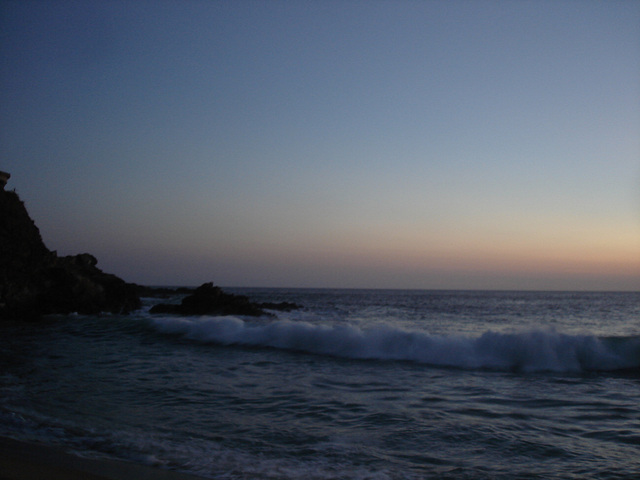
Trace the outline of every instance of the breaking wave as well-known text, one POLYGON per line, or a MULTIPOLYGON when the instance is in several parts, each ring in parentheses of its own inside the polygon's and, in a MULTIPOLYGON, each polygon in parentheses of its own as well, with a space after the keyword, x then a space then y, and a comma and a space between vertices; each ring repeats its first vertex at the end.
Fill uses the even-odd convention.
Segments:
POLYGON ((630 370, 640 370, 640 336, 608 338, 585 335, 571 335, 548 331, 533 331, 518 333, 501 333, 489 331, 478 337, 450 335, 435 335, 388 326, 365 328, 347 325, 315 325, 310 323, 279 320, 264 324, 249 322, 233 317, 203 317, 198 319, 170 318, 163 317, 151 320, 159 332, 181 336, 194 342, 257 347, 264 347, 344 358, 411 361, 430 365, 468 369, 493 369, 502 371, 539 372, 549 371, 568 372, 630 370))

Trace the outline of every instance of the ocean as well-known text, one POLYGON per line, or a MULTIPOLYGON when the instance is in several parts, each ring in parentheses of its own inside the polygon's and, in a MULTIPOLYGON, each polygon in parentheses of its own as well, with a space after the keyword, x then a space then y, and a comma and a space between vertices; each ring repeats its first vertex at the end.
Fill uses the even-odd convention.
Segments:
POLYGON ((640 293, 513 292, 297 289, 224 289, 258 301, 295 302, 304 308, 267 317, 182 317, 147 313, 158 299, 146 298, 142 309, 132 315, 68 316, 49 317, 39 324, 0 324, 0 436, 57 446, 84 457, 121 459, 218 479, 351 479, 640 479, 640 293))

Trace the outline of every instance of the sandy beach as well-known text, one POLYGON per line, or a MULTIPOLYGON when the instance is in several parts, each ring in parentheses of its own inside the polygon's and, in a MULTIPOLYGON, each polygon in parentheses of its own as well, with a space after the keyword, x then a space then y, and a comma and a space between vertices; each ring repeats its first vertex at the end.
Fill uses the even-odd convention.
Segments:
POLYGON ((121 461, 88 459, 76 456, 59 449, 37 444, 27 443, 5 438, 0 438, 0 480, 197 480, 201 478, 190 475, 121 461))

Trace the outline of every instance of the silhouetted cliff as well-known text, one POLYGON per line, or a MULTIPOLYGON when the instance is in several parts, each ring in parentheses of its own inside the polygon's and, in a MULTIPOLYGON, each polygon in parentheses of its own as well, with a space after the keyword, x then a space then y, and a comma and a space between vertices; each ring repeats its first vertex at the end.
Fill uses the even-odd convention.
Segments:
POLYGON ((126 313, 141 306, 137 286, 126 282, 114 275, 104 273, 96 267, 97 261, 92 255, 84 254, 74 256, 60 257, 48 250, 42 240, 40 233, 17 194, 0 188, 0 319, 33 319, 45 314, 59 313, 63 314, 75 312, 86 314, 103 312, 126 313))

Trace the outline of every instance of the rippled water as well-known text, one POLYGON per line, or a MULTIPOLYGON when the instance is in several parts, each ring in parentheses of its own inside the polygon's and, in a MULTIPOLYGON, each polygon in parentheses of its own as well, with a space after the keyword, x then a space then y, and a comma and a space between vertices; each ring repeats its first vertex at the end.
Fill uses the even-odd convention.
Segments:
POLYGON ((302 310, 262 318, 149 316, 147 307, 131 316, 75 316, 51 318, 41 325, 3 325, 0 349, 0 435, 58 445, 84 455, 115 457, 223 479, 358 479, 479 478, 496 479, 637 478, 640 473, 640 293, 584 293, 455 292, 252 289, 239 291, 261 301, 294 301, 306 307, 302 310))

